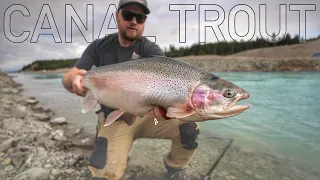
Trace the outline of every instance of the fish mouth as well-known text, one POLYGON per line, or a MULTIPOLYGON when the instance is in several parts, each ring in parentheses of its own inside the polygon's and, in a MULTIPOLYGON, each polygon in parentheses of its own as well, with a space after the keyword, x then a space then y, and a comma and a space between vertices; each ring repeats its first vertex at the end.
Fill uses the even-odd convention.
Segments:
POLYGON ((250 96, 248 93, 246 93, 242 95, 237 98, 230 103, 223 107, 224 110, 227 110, 232 108, 236 106, 240 106, 235 104, 242 100, 248 99, 250 96))
POLYGON ((248 104, 240 105, 235 104, 242 100, 249 99, 250 95, 248 93, 244 93, 244 94, 237 98, 231 103, 229 104, 223 112, 223 114, 230 115, 230 116, 234 116, 241 113, 242 112, 246 110, 250 107, 248 104))
POLYGON ((224 117, 230 117, 235 116, 241 113, 246 110, 250 107, 248 104, 242 105, 235 104, 242 100, 249 99, 250 95, 248 93, 244 93, 244 94, 237 98, 231 103, 223 108, 223 110, 219 112, 217 112, 214 114, 224 117))

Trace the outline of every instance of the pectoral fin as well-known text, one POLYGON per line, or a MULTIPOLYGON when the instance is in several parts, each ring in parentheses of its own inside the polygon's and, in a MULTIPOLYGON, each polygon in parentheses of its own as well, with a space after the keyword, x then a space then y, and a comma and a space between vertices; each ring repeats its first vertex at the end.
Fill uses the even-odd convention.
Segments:
POLYGON ((111 112, 107 117, 105 121, 105 122, 104 126, 108 126, 109 125, 115 121, 121 116, 124 114, 124 111, 120 110, 115 110, 111 112))
POLYGON ((96 101, 92 93, 90 92, 92 91, 88 91, 83 101, 82 109, 82 113, 86 113, 88 112, 95 107, 98 103, 97 99, 96 101))
POLYGON ((181 109, 173 107, 169 107, 167 111, 167 112, 166 116, 172 118, 182 118, 187 117, 194 114, 195 112, 191 109, 181 109))

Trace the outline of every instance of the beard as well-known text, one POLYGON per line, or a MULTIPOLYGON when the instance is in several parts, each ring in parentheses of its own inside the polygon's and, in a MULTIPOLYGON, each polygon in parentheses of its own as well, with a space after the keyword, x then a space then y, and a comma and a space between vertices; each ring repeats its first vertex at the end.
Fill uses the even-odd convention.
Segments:
POLYGON ((123 38, 128 41, 133 42, 137 40, 138 38, 139 40, 139 36, 136 31, 135 35, 133 35, 133 34, 128 32, 128 31, 125 30, 121 32, 123 38))

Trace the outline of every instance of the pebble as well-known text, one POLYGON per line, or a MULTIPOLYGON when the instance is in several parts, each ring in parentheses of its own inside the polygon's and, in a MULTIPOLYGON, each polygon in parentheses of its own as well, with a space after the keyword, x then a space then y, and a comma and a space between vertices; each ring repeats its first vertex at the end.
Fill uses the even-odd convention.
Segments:
POLYGON ((35 97, 28 97, 25 101, 29 104, 37 104, 38 102, 35 97))
POLYGON ((62 117, 58 117, 60 118, 56 118, 52 120, 50 120, 51 125, 52 124, 56 124, 61 125, 62 124, 66 124, 67 122, 66 118, 62 117))
POLYGON ((4 156, 5 154, 6 153, 0 152, 0 158, 4 156))
POLYGON ((233 176, 226 176, 226 179, 229 180, 235 180, 237 178, 233 176))
POLYGON ((14 169, 14 166, 13 165, 9 165, 5 167, 4 171, 10 171, 14 169))
POLYGON ((44 166, 46 169, 50 169, 52 166, 53 165, 47 164, 44 166))
POLYGON ((229 173, 226 171, 222 171, 222 175, 224 176, 228 176, 229 173))
POLYGON ((1 164, 3 165, 7 165, 11 164, 11 158, 7 158, 3 160, 1 164))
POLYGON ((61 171, 56 169, 52 169, 50 173, 51 173, 52 176, 57 176, 62 173, 61 172, 61 171))
POLYGON ((17 104, 11 111, 11 113, 14 117, 22 119, 25 117, 27 109, 27 107, 20 104, 17 104))
POLYGON ((71 158, 71 159, 67 161, 68 166, 73 166, 78 162, 79 158, 71 158))
POLYGON ((5 141, 1 144, 0 145, 0 152, 4 152, 8 150, 8 149, 12 147, 13 141, 13 139, 9 139, 5 141))
POLYGON ((18 152, 18 153, 11 154, 11 156, 10 156, 12 160, 12 164, 16 166, 21 166, 24 162, 26 157, 26 153, 22 153, 18 152))
POLYGON ((248 175, 252 176, 253 174, 250 170, 246 170, 245 173, 248 175))
POLYGON ((50 116, 47 115, 43 113, 42 114, 38 113, 34 113, 33 116, 37 118, 38 120, 42 121, 46 121, 50 120, 50 116))
POLYGON ((25 171, 24 171, 20 174, 14 177, 13 179, 30 179, 41 180, 45 180, 49 179, 50 176, 49 171, 43 168, 39 167, 34 167, 29 169, 25 171))
POLYGON ((259 180, 260 180, 264 179, 262 175, 258 174, 255 174, 254 177, 255 178, 259 180))

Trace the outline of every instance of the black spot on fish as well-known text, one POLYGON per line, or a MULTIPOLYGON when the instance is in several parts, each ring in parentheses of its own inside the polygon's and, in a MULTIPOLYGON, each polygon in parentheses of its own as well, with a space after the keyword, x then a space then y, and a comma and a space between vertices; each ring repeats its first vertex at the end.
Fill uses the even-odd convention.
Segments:
POLYGON ((216 81, 220 78, 217 76, 213 76, 212 79, 214 81, 216 81))

